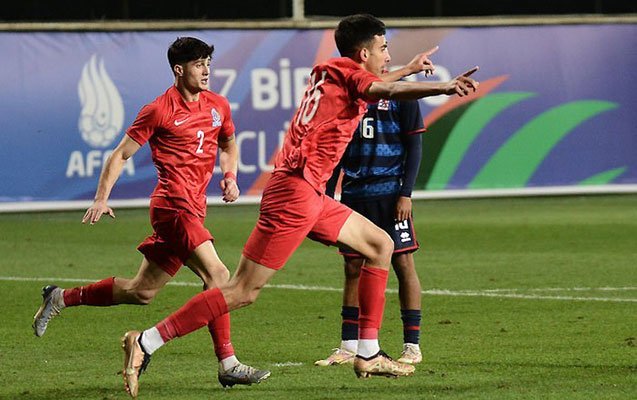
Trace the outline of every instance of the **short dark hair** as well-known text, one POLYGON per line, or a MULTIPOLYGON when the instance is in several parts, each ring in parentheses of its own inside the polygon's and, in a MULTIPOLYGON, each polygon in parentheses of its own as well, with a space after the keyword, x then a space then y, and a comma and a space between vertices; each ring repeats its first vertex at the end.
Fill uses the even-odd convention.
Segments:
POLYGON ((346 57, 351 57, 366 44, 377 36, 384 35, 386 31, 384 23, 373 15, 367 14, 358 14, 345 17, 339 23, 334 35, 336 44, 341 56, 346 57))
POLYGON ((214 50, 214 45, 209 45, 199 39, 192 37, 178 37, 170 46, 167 53, 168 59, 171 69, 173 69, 175 65, 185 63, 203 58, 211 57, 214 50))

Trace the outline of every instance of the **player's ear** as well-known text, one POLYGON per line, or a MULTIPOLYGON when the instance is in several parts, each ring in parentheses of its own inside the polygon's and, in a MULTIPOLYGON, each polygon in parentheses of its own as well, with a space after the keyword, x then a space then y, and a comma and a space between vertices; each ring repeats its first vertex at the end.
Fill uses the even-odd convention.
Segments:
POLYGON ((176 76, 183 76, 183 72, 184 70, 182 65, 178 64, 177 64, 173 67, 173 71, 176 76))
POLYGON ((365 60, 366 62, 369 57, 369 50, 365 47, 364 47, 360 49, 358 53, 360 60, 364 62, 365 60))

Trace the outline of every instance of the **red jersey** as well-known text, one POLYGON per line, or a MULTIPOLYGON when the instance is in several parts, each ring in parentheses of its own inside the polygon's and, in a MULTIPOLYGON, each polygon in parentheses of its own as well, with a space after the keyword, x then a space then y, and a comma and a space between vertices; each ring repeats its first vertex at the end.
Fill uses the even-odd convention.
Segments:
POLYGON ((212 176, 217 152, 219 135, 226 137, 232 136, 235 130, 228 101, 221 95, 208 91, 200 92, 198 101, 186 102, 181 96, 177 88, 173 86, 152 102, 144 106, 131 126, 127 130, 127 135, 140 145, 149 142, 152 154, 152 158, 158 172, 158 183, 150 197, 166 197, 177 207, 186 209, 203 218, 206 213, 206 189, 212 176))
POLYGON ((291 122, 282 147, 275 161, 275 170, 301 173, 305 180, 320 192, 325 192, 325 183, 330 177, 333 170, 340 160, 361 118, 366 113, 366 102, 373 102, 377 100, 366 97, 366 92, 372 83, 381 79, 363 68, 350 58, 334 58, 313 68, 309 84, 302 101, 291 122))

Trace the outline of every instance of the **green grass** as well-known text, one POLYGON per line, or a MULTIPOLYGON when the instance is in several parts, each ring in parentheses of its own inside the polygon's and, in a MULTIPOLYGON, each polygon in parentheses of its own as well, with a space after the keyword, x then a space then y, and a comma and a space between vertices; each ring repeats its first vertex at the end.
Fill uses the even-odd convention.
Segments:
MULTIPOLYGON (((425 360, 409 378, 357 380, 350 367, 317 368, 311 364, 339 344, 341 295, 338 291, 306 291, 279 288, 285 284, 339 288, 342 282, 341 260, 333 249, 307 241, 251 307, 233 312, 233 340, 241 361, 272 370, 272 377, 261 385, 223 390, 216 381, 216 364, 206 329, 175 341, 158 351, 141 382, 140 399, 524 399, 637 399, 637 195, 610 196, 426 201, 414 202, 416 228, 422 248, 415 256, 423 288, 422 346, 425 360)), ((0 399, 126 399, 118 372, 123 361, 118 339, 125 330, 151 327, 198 291, 194 286, 167 286, 148 307, 124 306, 104 308, 80 307, 63 311, 43 338, 34 338, 30 326, 43 282, 31 278, 98 279, 113 275, 133 276, 142 257, 134 248, 149 232, 147 210, 117 210, 117 220, 105 220, 92 227, 79 224, 83 212, 0 214, 0 276, 30 278, 23 281, 0 279, 0 399)), ((257 216, 257 206, 211 207, 207 224, 216 237, 219 254, 232 271, 257 216)), ((395 356, 400 352, 402 336, 396 293, 388 293, 381 340, 384 349, 395 356)), ((197 282, 187 269, 177 274, 175 281, 197 282)), ((57 281, 65 288, 80 283, 57 281)), ((388 287, 398 287, 392 274, 388 287)))

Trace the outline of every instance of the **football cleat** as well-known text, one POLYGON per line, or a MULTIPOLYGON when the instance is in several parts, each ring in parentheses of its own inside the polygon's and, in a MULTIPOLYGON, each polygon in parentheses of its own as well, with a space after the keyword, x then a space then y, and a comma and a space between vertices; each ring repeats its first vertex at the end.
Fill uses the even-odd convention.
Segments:
POLYGON ((51 319, 59 314, 64 305, 62 295, 62 289, 54 285, 49 285, 42 288, 42 297, 43 299, 41 305, 34 316, 34 320, 32 326, 34 333, 37 337, 41 337, 46 331, 48 324, 51 319))
POLYGON ((123 349, 125 354, 124 361, 124 368, 122 372, 126 391, 132 398, 136 399, 138 394, 139 387, 138 382, 139 377, 146 369, 150 361, 150 354, 147 354, 142 348, 138 340, 141 334, 139 331, 130 331, 125 333, 121 340, 123 349))
POLYGON ((354 364, 355 353, 343 348, 336 348, 330 356, 325 359, 319 360, 314 363, 315 366, 328 366, 346 364, 354 364))
POLYGON ((223 370, 220 364, 218 372, 218 380, 223 387, 231 387, 236 384, 243 385, 250 385, 254 383, 257 384, 265 380, 270 376, 271 372, 266 370, 259 370, 240 362, 228 370, 224 371, 223 370))
POLYGON ((354 370, 358 378, 367 378, 373 375, 392 377, 407 376, 413 374, 416 368, 412 365, 405 364, 395 361, 381 350, 375 355, 368 359, 363 358, 357 355, 354 361, 354 370))
POLYGON ((422 360, 422 356, 420 348, 418 344, 408 343, 404 343, 402 352, 400 357, 397 361, 401 363, 408 364, 412 365, 420 363, 422 360))

